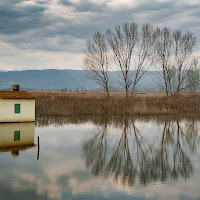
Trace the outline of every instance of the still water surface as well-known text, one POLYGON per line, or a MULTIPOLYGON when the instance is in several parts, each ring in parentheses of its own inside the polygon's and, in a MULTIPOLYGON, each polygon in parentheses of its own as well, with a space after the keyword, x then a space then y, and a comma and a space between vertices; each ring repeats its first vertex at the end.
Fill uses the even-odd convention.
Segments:
POLYGON ((76 119, 70 120, 40 120, 36 123, 28 123, 0 124, 0 199, 46 199, 114 199, 200 199, 200 121, 196 119, 166 119, 142 118, 134 119, 123 117, 125 118, 111 119, 99 118, 96 120, 82 120, 76 119), (38 147, 37 136, 39 136, 40 149, 38 147))

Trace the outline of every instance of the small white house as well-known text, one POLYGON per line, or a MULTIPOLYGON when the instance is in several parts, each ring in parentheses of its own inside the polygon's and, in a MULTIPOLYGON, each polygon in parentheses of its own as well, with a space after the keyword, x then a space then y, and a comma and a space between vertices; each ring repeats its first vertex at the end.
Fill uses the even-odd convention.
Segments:
POLYGON ((0 91, 0 122, 26 122, 35 121, 35 101, 36 97, 25 91, 19 91, 19 85, 13 85, 13 91, 0 91))

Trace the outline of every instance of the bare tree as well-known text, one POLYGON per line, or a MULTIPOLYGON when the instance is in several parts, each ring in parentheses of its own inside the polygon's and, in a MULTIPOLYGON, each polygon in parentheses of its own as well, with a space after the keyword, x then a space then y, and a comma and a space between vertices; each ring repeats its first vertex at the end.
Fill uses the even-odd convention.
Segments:
POLYGON ((185 87, 189 88, 189 91, 194 94, 199 90, 200 80, 199 70, 199 66, 197 65, 199 65, 198 60, 194 60, 193 67, 192 69, 189 69, 189 74, 187 78, 187 86, 185 87))
POLYGON ((139 82, 142 77, 153 64, 154 64, 155 60, 155 51, 154 47, 157 37, 157 31, 149 24, 145 24, 147 25, 143 25, 141 31, 139 32, 138 39, 137 48, 134 61, 135 61, 133 65, 135 71, 134 72, 133 82, 132 91, 132 96, 138 82, 139 82))
POLYGON ((157 32, 157 40, 154 47, 157 55, 157 62, 155 66, 159 75, 164 82, 164 89, 167 97, 172 88, 172 80, 174 69, 173 71, 172 58, 172 46, 173 42, 172 37, 168 28, 164 27, 161 31, 158 27, 157 32))
POLYGON ((197 41, 196 37, 192 33, 188 32, 183 35, 180 30, 175 31, 172 35, 169 29, 165 27, 161 31, 158 27, 158 34, 157 41, 155 47, 157 54, 157 64, 155 65, 158 73, 164 82, 164 89, 167 96, 170 93, 175 92, 179 93, 183 86, 186 87, 184 84, 190 74, 193 67, 194 61, 197 59, 192 57, 192 54, 195 48, 197 41))
POLYGON ((84 63, 84 68, 90 71, 91 77, 101 85, 107 93, 107 97, 109 97, 110 80, 108 74, 112 60, 111 59, 111 54, 115 64, 119 70, 120 79, 117 81, 122 85, 125 90, 127 100, 130 88, 132 97, 138 83, 151 66, 155 66, 156 73, 161 80, 161 84, 157 83, 161 88, 162 86, 167 96, 170 93, 175 92, 179 93, 180 90, 187 86, 186 81, 193 71, 194 63, 197 58, 193 58, 192 54, 193 54, 197 41, 196 37, 190 32, 184 33, 183 35, 179 29, 172 34, 169 28, 165 27, 163 29, 155 28, 149 24, 143 25, 140 32, 138 32, 138 25, 134 23, 125 23, 115 27, 115 31, 107 30, 105 35, 97 31, 93 36, 93 38, 88 40, 86 44, 84 63), (131 71, 133 69, 133 74, 131 71))
POLYGON ((93 36, 93 38, 88 40, 86 44, 86 48, 84 51, 85 56, 84 61, 84 69, 89 70, 89 72, 91 76, 90 77, 96 81, 103 87, 106 92, 108 99, 110 95, 109 92, 109 78, 108 74, 109 66, 109 60, 108 49, 106 41, 104 34, 99 33, 101 32, 96 32, 93 36))
POLYGON ((132 83, 132 81, 130 71, 130 67, 132 56, 133 50, 137 42, 138 38, 138 25, 134 23, 125 23, 121 26, 116 26, 114 32, 110 31, 112 30, 107 30, 106 34, 107 38, 107 40, 110 46, 113 53, 115 63, 120 71, 121 83, 125 89, 126 94, 126 98, 128 99, 128 95, 129 89, 132 83))
POLYGON ((197 43, 197 38, 190 32, 188 32, 183 35, 180 30, 178 30, 173 33, 173 37, 174 57, 174 64, 176 71, 177 75, 176 76, 176 91, 178 94, 181 88, 181 87, 191 71, 191 70, 193 67, 194 62, 195 58, 193 60, 192 58, 192 54, 197 43))

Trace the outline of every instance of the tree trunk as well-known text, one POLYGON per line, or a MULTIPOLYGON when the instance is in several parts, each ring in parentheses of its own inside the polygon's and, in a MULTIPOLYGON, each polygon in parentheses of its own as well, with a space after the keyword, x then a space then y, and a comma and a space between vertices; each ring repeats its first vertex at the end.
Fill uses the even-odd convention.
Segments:
POLYGON ((128 99, 128 88, 126 86, 126 99, 128 99))
POLYGON ((106 88, 107 97, 109 100, 110 97, 109 90, 110 89, 106 88))

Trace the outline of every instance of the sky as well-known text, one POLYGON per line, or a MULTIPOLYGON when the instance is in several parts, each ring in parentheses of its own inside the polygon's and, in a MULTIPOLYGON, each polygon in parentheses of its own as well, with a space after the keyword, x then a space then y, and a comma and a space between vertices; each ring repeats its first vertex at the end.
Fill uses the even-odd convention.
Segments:
POLYGON ((83 51, 87 39, 91 38, 96 31, 104 32, 108 29, 112 29, 117 25, 127 22, 135 22, 140 26, 146 23, 161 27, 166 26, 174 30, 179 29, 185 32, 189 30, 200 40, 200 0, 0 0, 0 70, 10 71, 15 70, 46 69, 82 69, 83 65, 83 51))

